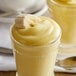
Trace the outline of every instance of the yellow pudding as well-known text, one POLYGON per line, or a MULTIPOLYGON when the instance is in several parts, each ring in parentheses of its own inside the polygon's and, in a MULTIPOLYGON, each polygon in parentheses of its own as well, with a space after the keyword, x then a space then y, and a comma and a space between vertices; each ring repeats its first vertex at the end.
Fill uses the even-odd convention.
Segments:
MULTIPOLYGON (((54 0, 56 3, 62 5, 62 4, 68 6, 66 5, 74 6, 74 4, 76 4, 76 0, 54 0)), ((52 1, 53 0, 51 0, 51 1, 52 1)), ((76 5, 75 5, 75 6, 76 6, 76 5)))
POLYGON ((61 27, 62 31, 62 35, 61 42, 65 44, 69 44, 74 45, 76 44, 76 28, 75 30, 76 26, 76 0, 48 0, 48 4, 49 10, 52 15, 53 19, 58 22, 58 23, 61 27))
POLYGON ((12 28, 11 29, 12 39, 13 47, 15 48, 13 48, 15 56, 17 68, 18 74, 20 76, 55 76, 53 75, 54 71, 54 68, 56 57, 58 51, 58 47, 60 42, 61 31, 60 28, 57 23, 53 20, 46 17, 40 16, 42 17, 39 17, 31 15, 21 15, 17 17, 16 18, 16 19, 14 24, 12 28))
POLYGON ((21 43, 25 45, 37 46, 49 44, 56 40, 56 37, 57 39, 60 33, 59 27, 58 24, 54 23, 54 21, 48 18, 44 17, 36 17, 31 15, 27 15, 22 17, 18 17, 17 16, 16 21, 13 28, 13 35, 16 40, 21 43))

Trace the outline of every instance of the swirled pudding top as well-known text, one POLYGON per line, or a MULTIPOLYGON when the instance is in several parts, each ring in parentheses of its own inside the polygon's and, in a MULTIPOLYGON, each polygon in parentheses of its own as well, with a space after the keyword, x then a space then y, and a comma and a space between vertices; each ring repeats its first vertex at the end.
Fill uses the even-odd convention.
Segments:
POLYGON ((14 25, 12 29, 12 34, 15 40, 21 43, 22 44, 32 46, 36 46, 47 45, 51 43, 57 39, 60 34, 61 31, 60 28, 57 23, 53 20, 49 18, 43 16, 39 16, 38 18, 38 16, 30 15, 21 15, 16 17, 14 25))

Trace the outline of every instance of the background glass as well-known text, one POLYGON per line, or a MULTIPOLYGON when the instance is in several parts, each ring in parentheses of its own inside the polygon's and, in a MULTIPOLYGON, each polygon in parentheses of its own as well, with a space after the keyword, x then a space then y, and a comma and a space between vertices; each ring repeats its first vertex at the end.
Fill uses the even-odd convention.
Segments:
POLYGON ((51 14, 53 19, 57 22, 58 22, 58 23, 61 27, 62 31, 62 35, 60 49, 59 54, 65 56, 76 56, 76 5, 72 6, 64 4, 62 4, 55 2, 58 0, 47 0, 48 5, 49 9, 49 11, 51 14))

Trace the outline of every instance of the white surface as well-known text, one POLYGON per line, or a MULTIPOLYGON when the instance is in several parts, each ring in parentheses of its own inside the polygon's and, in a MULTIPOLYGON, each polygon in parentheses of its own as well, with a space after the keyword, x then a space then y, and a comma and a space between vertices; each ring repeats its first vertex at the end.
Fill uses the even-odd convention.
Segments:
POLYGON ((55 68, 55 72, 61 72, 72 73, 76 73, 76 68, 72 70, 67 70, 61 67, 57 66, 55 66, 54 70, 55 68))
MULTIPOLYGON (((35 15, 39 16, 44 14, 47 10, 48 9, 46 3, 39 11, 34 13, 34 15, 35 15)), ((14 14, 18 14, 20 13, 12 12, 7 12, 3 13, 0 13, 1 18, 2 17, 14 14)), ((8 19, 9 19, 10 22, 10 19, 11 18, 2 18, 2 21, 0 17, 0 22, 4 22, 3 19, 8 19)), ((4 21, 6 22, 8 20, 4 21)), ((23 12, 23 14, 24 14, 24 13, 23 12)))
POLYGON ((13 24, 1 23, 0 24, 0 47, 9 48, 11 48, 11 44, 10 33, 10 26, 13 24))
POLYGON ((44 3, 45 5, 45 0, 37 0, 39 1, 35 0, 30 0, 32 1, 28 0, 0 0, 0 9, 4 11, 9 12, 10 11, 11 12, 12 11, 17 12, 15 11, 22 10, 22 11, 25 10, 27 12, 32 13, 30 12, 34 12, 40 9, 43 5, 44 3))
POLYGON ((0 52, 0 71, 12 71, 16 70, 16 67, 14 59, 12 55, 5 54, 1 54, 0 52))

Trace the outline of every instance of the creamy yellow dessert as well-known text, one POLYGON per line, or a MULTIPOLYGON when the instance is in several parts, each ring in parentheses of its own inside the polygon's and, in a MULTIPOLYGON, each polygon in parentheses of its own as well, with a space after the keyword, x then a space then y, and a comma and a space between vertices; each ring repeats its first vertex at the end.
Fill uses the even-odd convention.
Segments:
POLYGON ((54 23, 54 21, 48 18, 44 17, 38 17, 30 15, 27 15, 23 16, 25 15, 21 16, 20 18, 20 16, 16 18, 15 23, 13 29, 13 35, 16 40, 21 43, 25 45, 37 46, 49 44, 54 41, 56 40, 56 37, 57 39, 60 33, 59 27, 58 24, 54 23))
POLYGON ((62 38, 61 39, 62 43, 67 44, 71 44, 72 45, 76 44, 76 0, 48 0, 48 2, 49 10, 52 15, 53 19, 57 21, 61 27, 62 31, 62 38))
POLYGON ((53 75, 54 71, 54 68, 56 57, 58 51, 58 47, 60 42, 61 31, 60 28, 56 22, 51 19, 50 19, 46 17, 39 17, 31 15, 21 15, 17 17, 16 18, 15 22, 11 30, 12 38, 13 45, 15 53, 16 62, 18 74, 20 76, 55 76, 53 75))

